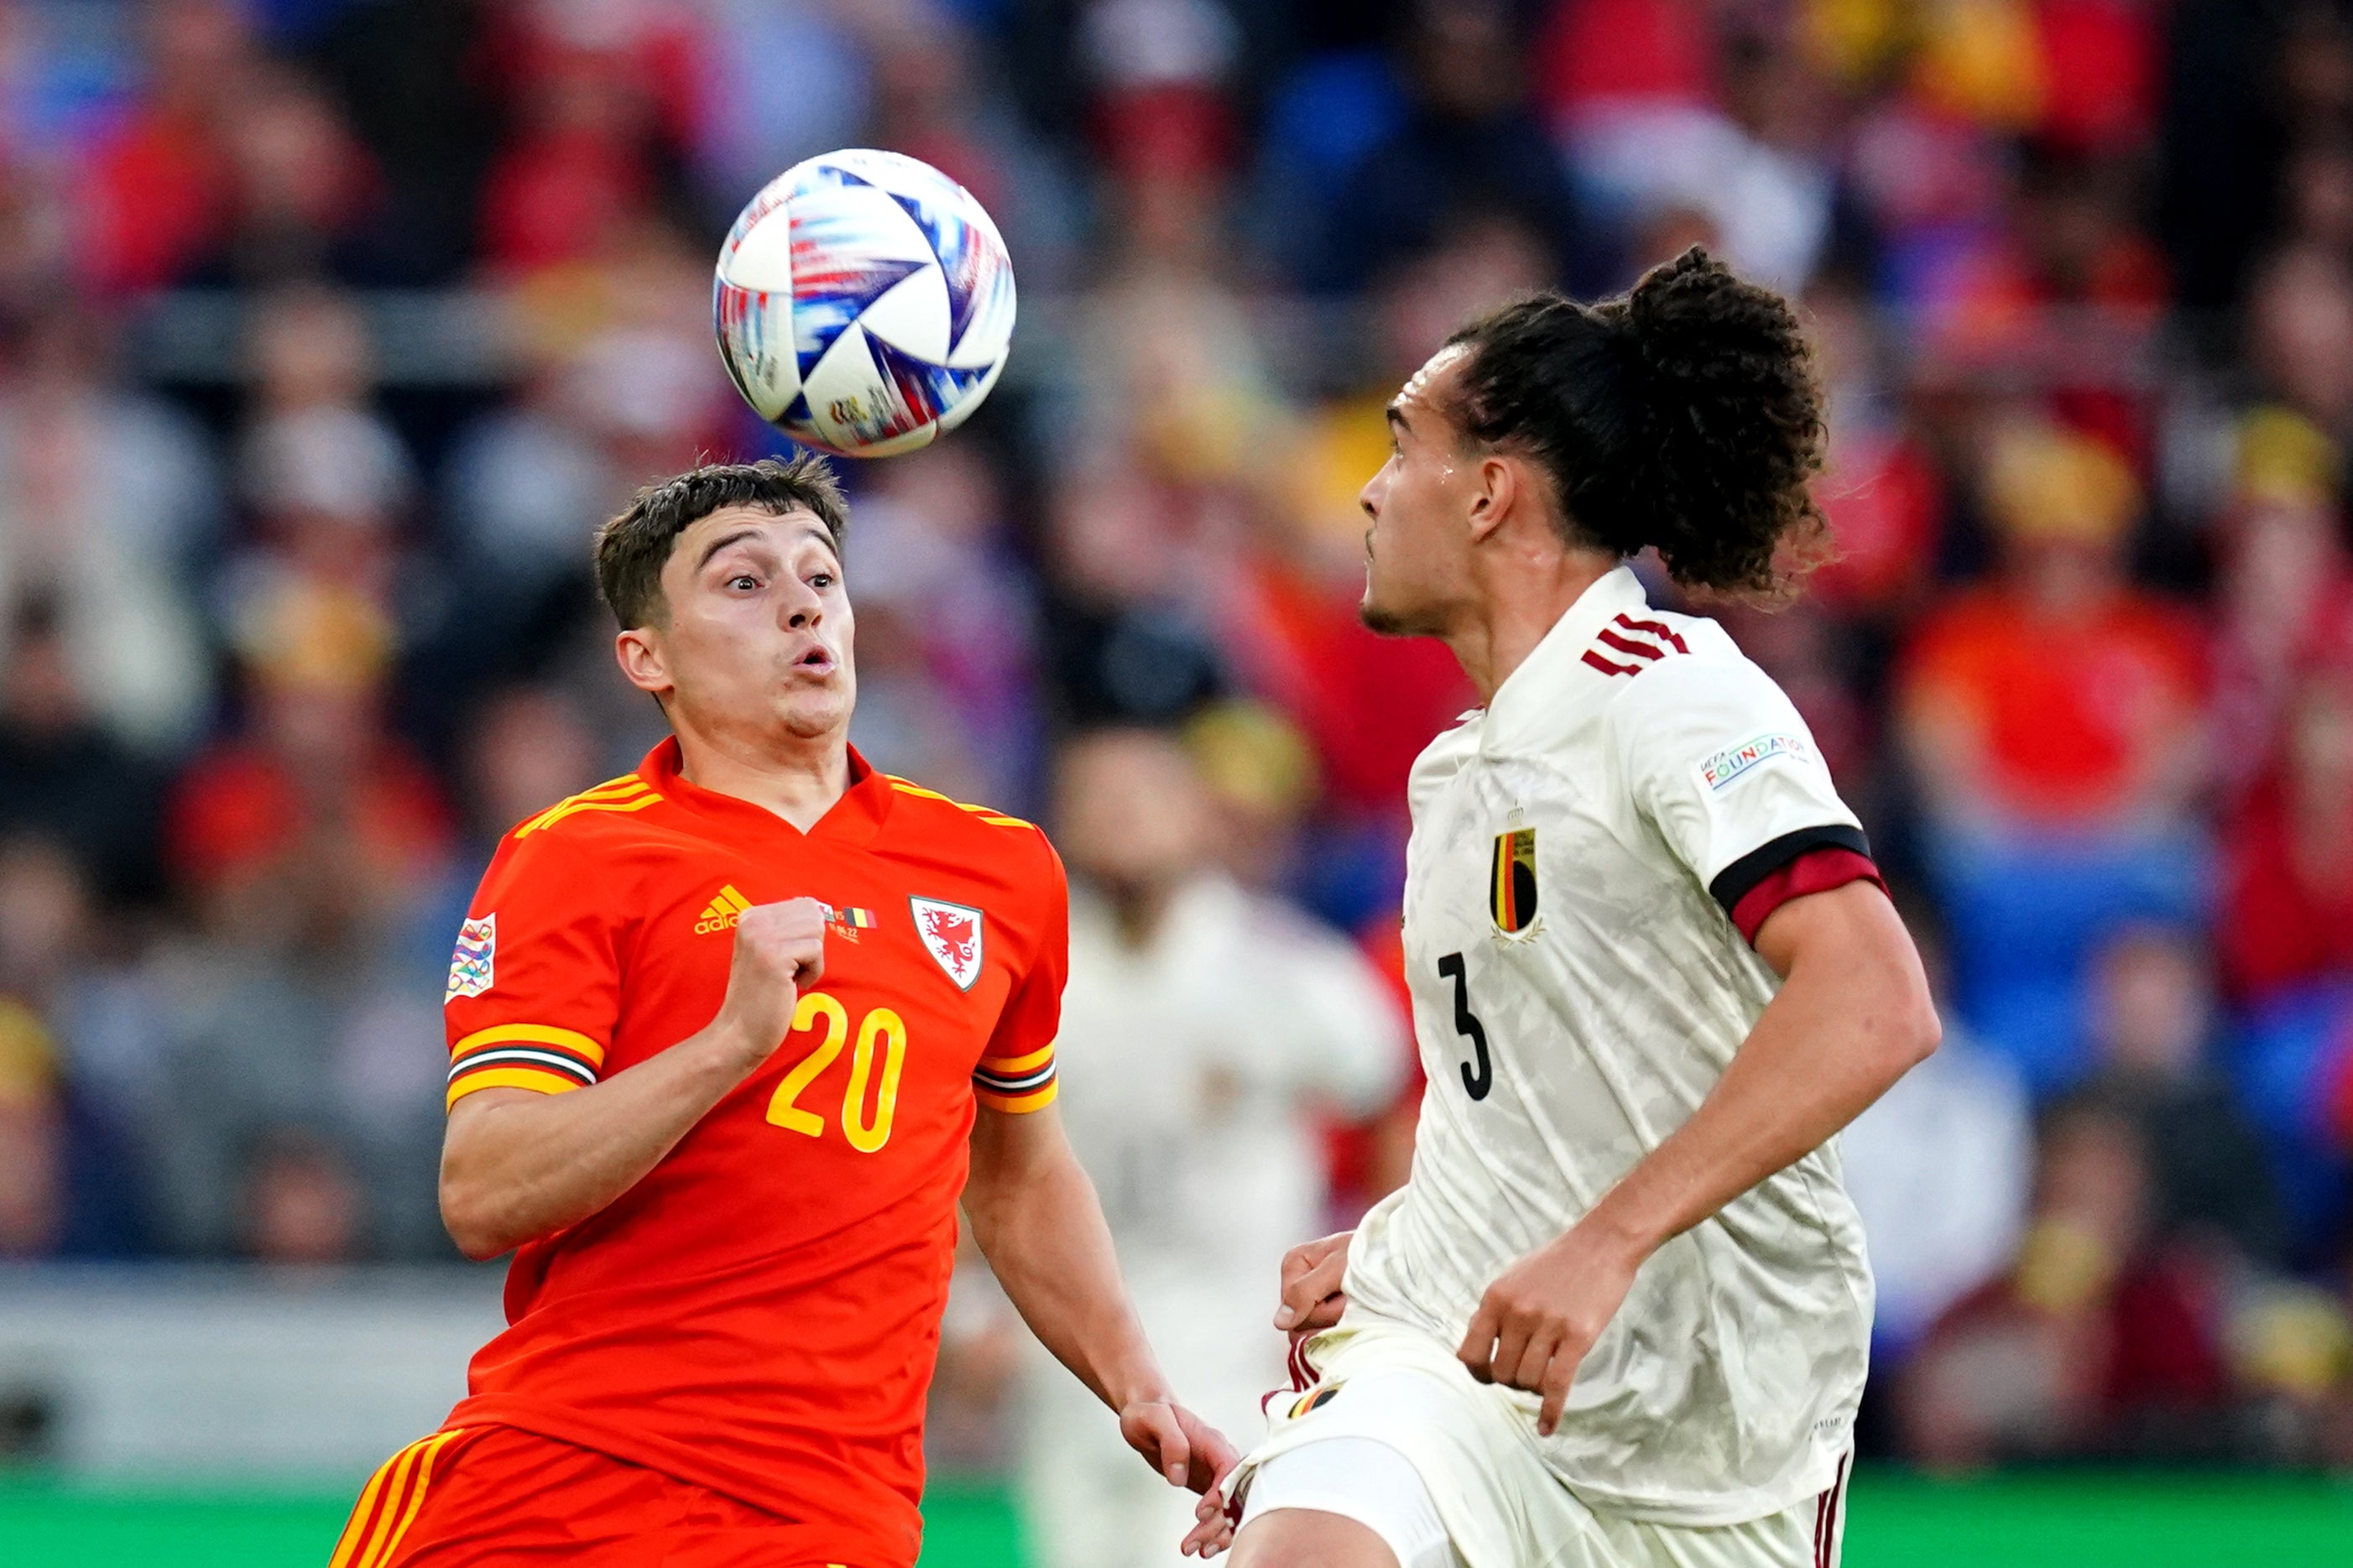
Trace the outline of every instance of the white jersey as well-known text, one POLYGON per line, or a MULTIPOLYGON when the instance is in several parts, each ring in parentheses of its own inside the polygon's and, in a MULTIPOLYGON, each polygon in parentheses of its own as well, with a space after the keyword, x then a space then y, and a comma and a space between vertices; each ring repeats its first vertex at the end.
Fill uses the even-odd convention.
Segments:
MULTIPOLYGON (((1456 1347, 1485 1289, 1512 1261, 1559 1235, 1699 1108, 1778 985, 1727 916, 1743 894, 1810 847, 1867 847, 1792 703, 1713 621, 1651 610, 1634 573, 1620 567, 1583 594, 1489 703, 1429 746, 1413 771, 1404 937, 1419 1047, 1430 1079, 1409 1184, 1375 1207, 1355 1235, 1347 1272, 1351 1321, 1401 1322, 1456 1347)), ((1766 1181, 1646 1261, 1617 1316, 1583 1362, 1555 1436, 1535 1437, 1535 1394, 1509 1393, 1553 1474, 1595 1508, 1657 1523, 1731 1524, 1780 1511, 1832 1486, 1864 1379, 1873 1296, 1861 1225, 1827 1144, 1766 1181)))

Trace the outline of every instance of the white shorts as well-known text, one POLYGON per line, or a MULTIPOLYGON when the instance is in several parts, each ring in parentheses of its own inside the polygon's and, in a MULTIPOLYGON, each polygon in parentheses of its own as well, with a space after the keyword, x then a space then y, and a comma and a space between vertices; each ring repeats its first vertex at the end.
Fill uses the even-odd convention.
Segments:
POLYGON ((1503 1401, 1492 1399, 1455 1363, 1450 1374, 1408 1331, 1350 1331, 1323 1362, 1324 1382, 1274 1407, 1275 1430, 1236 1471, 1245 1533, 1253 1519, 1280 1509, 1311 1509, 1356 1520, 1384 1539, 1402 1568, 1835 1568, 1842 1543, 1844 1464, 1831 1489, 1779 1512, 1736 1525, 1703 1526, 1640 1522, 1595 1510, 1551 1473, 1503 1401))

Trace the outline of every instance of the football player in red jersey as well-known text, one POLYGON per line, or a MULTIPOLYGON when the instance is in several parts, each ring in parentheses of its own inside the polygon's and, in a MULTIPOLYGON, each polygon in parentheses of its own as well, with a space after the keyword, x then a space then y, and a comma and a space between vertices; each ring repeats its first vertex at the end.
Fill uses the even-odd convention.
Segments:
POLYGON ((1128 1305, 1094 1194, 1050 1109, 1068 927, 1060 862, 1035 826, 874 772, 846 742, 855 690, 851 612, 839 563, 845 505, 822 459, 704 467, 645 491, 597 537, 599 586, 620 623, 616 652, 628 679, 659 700, 674 732, 635 772, 548 807, 502 841, 461 931, 446 995, 451 1063, 440 1196, 449 1233, 471 1258, 515 1252, 505 1293, 509 1328, 480 1352, 446 1426, 388 1459, 360 1497, 332 1568, 452 1568, 562 1556, 575 1563, 912 1568, 919 1551, 922 1406, 954 1258, 958 1202, 1005 1290, 1042 1341, 1116 1413, 1124 1437, 1173 1483, 1204 1491, 1234 1460, 1230 1445, 1174 1402, 1128 1305))

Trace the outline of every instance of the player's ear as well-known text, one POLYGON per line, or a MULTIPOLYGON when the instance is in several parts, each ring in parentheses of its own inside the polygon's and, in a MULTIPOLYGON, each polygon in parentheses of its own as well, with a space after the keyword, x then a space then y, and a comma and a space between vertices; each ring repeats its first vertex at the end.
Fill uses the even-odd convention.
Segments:
POLYGON ((1473 542, 1485 539, 1512 512, 1520 489, 1520 477, 1515 464, 1504 456, 1492 454, 1481 458, 1473 483, 1469 521, 1473 542))
POLYGON ((626 679, 640 689, 661 699, 673 686, 658 632, 649 626, 626 629, 617 634, 615 646, 617 660, 626 679))

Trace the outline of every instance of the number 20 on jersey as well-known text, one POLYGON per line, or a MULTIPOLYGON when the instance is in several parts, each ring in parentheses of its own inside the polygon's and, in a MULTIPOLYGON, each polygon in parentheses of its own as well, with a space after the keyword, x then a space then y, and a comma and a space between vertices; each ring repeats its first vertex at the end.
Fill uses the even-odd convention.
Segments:
MULTIPOLYGON (((840 1130, 852 1147, 864 1154, 881 1151, 891 1134, 906 1049, 906 1028, 899 1015, 886 1006, 869 1011, 858 1025, 850 1066, 840 1105, 840 1130), (878 1055, 881 1063, 871 1118, 868 1112, 869 1089, 875 1082, 878 1055)), ((839 999, 824 992, 809 992, 801 997, 784 1047, 790 1047, 798 1036, 815 1034, 815 1043, 790 1067, 771 1098, 765 1119, 772 1124, 812 1137, 824 1137, 828 1123, 822 1113, 801 1107, 797 1100, 838 1058, 851 1037, 849 1012, 839 999)))

